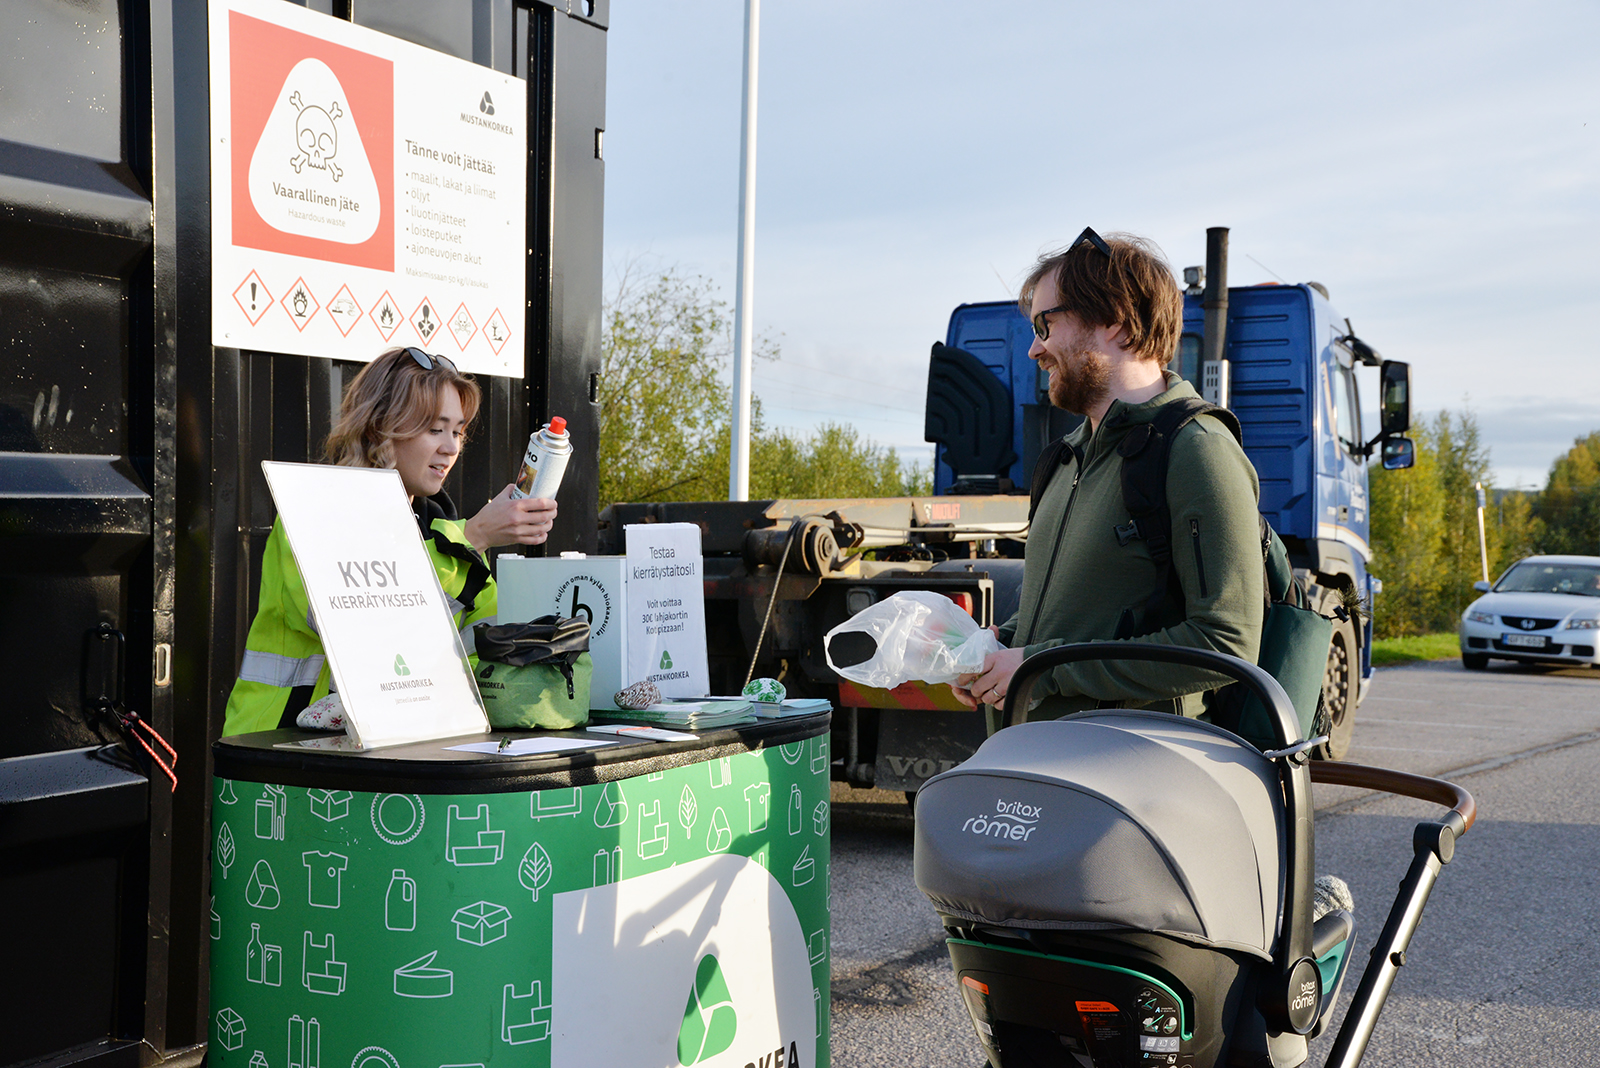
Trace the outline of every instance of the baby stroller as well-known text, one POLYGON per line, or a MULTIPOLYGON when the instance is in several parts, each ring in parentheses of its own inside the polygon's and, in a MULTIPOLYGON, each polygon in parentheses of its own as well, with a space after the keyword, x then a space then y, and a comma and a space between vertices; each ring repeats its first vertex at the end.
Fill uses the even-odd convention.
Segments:
POLYGON ((1055 647, 1026 660, 1012 679, 1004 711, 1012 724, 1041 674, 1063 663, 1114 658, 1181 664, 1220 672, 1244 683, 1270 711, 1281 745, 1264 753, 1222 727, 1165 713, 1123 709, 1085 712, 1059 720, 1015 724, 988 739, 967 762, 926 782, 916 800, 915 879, 942 917, 959 989, 990 1068, 1212 1068, 1223 1064, 1291 1068, 1307 1059, 1307 1041, 1325 1028, 1351 958, 1353 916, 1338 908, 1313 921, 1313 780, 1376 789, 1439 802, 1452 810, 1415 828, 1415 855, 1326 1063, 1348 1068, 1359 1063, 1438 873, 1475 817, 1469 794, 1440 780, 1354 765, 1308 761, 1319 738, 1301 740, 1293 707, 1275 680, 1255 666, 1221 653, 1167 646, 1094 643, 1055 647))

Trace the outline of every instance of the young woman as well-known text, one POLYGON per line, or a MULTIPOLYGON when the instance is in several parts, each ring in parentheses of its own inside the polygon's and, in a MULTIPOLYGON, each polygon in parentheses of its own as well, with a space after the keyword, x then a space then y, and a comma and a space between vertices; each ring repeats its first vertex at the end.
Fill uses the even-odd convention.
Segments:
MULTIPOLYGON (((481 552, 495 545, 544 543, 557 513, 555 500, 511 498, 511 484, 470 519, 462 523, 442 485, 460 455, 463 438, 480 405, 480 387, 445 358, 407 347, 386 352, 362 369, 344 395, 339 418, 325 445, 326 460, 339 465, 395 469, 400 476, 468 651, 473 649, 471 626, 495 619, 497 591, 481 552)), ((300 711, 329 693, 331 678, 304 586, 280 521, 275 522, 264 551, 258 612, 248 635, 241 669, 227 705, 223 735, 294 726, 300 711)))

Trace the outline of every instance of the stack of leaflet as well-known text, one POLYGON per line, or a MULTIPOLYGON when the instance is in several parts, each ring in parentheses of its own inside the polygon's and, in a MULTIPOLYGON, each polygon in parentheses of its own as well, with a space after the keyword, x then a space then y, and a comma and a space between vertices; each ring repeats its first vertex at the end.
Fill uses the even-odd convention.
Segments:
POLYGON ((797 717, 830 711, 832 707, 831 702, 823 698, 793 698, 784 700, 780 703, 769 703, 759 702, 754 704, 753 709, 755 716, 765 719, 797 717))
POLYGON ((670 700, 650 705, 641 710, 621 709, 596 710, 594 714, 597 719, 649 724, 695 731, 709 730, 752 722, 756 719, 751 701, 741 697, 728 698, 710 698, 670 700))

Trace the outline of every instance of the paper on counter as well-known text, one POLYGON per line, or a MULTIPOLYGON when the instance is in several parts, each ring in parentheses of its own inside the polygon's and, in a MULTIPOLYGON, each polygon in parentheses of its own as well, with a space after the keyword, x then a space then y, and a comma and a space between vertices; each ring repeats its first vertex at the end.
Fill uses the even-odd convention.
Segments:
POLYGON ((508 746, 502 749, 500 740, 469 743, 446 747, 450 750, 508 756, 522 756, 559 753, 620 744, 616 741, 596 739, 559 737, 526 737, 512 740, 508 746))
POLYGON ((655 727, 620 724, 592 725, 584 729, 593 732, 621 735, 631 738, 664 741, 698 740, 698 735, 655 727))

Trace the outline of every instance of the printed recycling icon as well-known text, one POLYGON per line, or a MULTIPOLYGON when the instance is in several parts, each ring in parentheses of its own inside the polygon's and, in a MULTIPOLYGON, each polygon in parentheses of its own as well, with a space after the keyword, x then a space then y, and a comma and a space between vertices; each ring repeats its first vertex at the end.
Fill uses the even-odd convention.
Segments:
POLYGON ((677 1051, 680 1064, 687 1067, 701 1063, 729 1049, 737 1034, 737 1017, 727 985, 715 955, 708 954, 699 961, 693 985, 688 997, 678 1038, 677 1051))
POLYGON ((534 842, 524 855, 519 865, 518 874, 519 883, 532 894, 532 900, 537 902, 539 898, 539 890, 549 883, 553 874, 553 864, 547 852, 538 842, 534 842))
POLYGON ((458 909, 451 919, 456 926, 458 940, 480 946, 491 944, 507 936, 507 927, 512 915, 506 907, 485 900, 458 909))
POLYGON ((281 901, 281 894, 271 867, 266 860, 262 859, 258 861, 253 870, 246 888, 246 900, 252 907, 269 910, 277 909, 281 901))
POLYGON ((628 804, 619 782, 610 782, 604 785, 596 805, 593 823, 598 828, 606 828, 620 826, 626 821, 628 814, 628 804))

